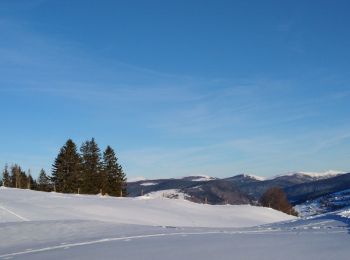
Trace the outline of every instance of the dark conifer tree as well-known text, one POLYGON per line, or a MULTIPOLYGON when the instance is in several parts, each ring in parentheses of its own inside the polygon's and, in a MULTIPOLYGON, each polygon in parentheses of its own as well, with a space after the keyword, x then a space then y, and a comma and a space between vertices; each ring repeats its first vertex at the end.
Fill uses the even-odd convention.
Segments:
POLYGON ((11 181, 10 174, 8 170, 8 166, 6 164, 5 167, 3 171, 2 185, 6 187, 11 187, 11 181))
POLYGON ((32 177, 31 172, 32 171, 28 170, 28 175, 26 177, 26 183, 27 187, 25 188, 30 189, 34 189, 35 183, 34 184, 34 179, 32 177))
POLYGON ((104 177, 102 181, 103 185, 101 186, 106 186, 106 191, 109 195, 113 196, 117 196, 120 194, 120 190, 118 186, 118 175, 119 167, 115 153, 113 149, 109 146, 108 145, 105 151, 104 150, 103 159, 103 167, 104 177))
POLYGON ((21 168, 19 165, 16 164, 11 166, 10 175, 11 183, 11 187, 20 189, 25 187, 22 187, 26 185, 26 180, 23 179, 26 178, 26 177, 21 168))
POLYGON ((126 196, 126 178, 122 168, 118 163, 118 160, 113 149, 109 146, 108 146, 104 152, 103 157, 103 170, 105 174, 108 181, 108 186, 107 193, 112 196, 126 196))
POLYGON ((82 193, 92 194, 96 194, 100 192, 101 186, 102 167, 101 166, 101 155, 100 150, 93 137, 91 140, 83 143, 80 150, 82 159, 82 177, 83 182, 82 189, 82 193))
POLYGON ((70 138, 66 143, 61 149, 53 165, 52 174, 52 181, 56 191, 58 192, 71 193, 77 192, 78 188, 80 187, 81 179, 81 160, 80 156, 77 151, 77 148, 74 142, 70 138))
POLYGON ((44 169, 41 169, 37 182, 37 189, 40 191, 47 191, 47 192, 52 190, 51 186, 50 179, 47 175, 44 169))
POLYGON ((120 191, 120 195, 118 196, 126 197, 127 195, 127 179, 125 174, 121 165, 119 165, 118 170, 118 177, 117 179, 118 183, 118 187, 120 191))
POLYGON ((21 170, 20 172, 19 187, 19 188, 23 189, 27 189, 28 187, 28 175, 27 177, 26 172, 21 170))
POLYGON ((17 169, 17 165, 11 165, 10 170, 10 187, 17 188, 16 183, 17 169))

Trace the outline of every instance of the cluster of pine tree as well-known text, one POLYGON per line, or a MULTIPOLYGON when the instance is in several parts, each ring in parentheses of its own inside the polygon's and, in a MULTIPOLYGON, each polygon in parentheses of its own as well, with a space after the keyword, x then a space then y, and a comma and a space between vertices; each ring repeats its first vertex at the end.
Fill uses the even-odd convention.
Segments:
POLYGON ((46 174, 44 170, 42 169, 39 176, 37 180, 33 179, 29 169, 27 174, 19 165, 15 164, 9 167, 6 165, 3 171, 2 185, 6 187, 18 188, 23 189, 30 189, 44 191, 51 191, 52 187, 50 179, 46 174))
POLYGON ((70 138, 61 149, 53 165, 52 177, 52 181, 57 192, 70 193, 99 194, 97 193, 107 194, 113 196, 126 196, 126 177, 121 166, 118 162, 114 150, 108 145, 102 156, 98 146, 93 137, 91 140, 83 143, 80 149, 80 153, 78 153, 77 147, 73 141, 70 138))
POLYGON ((28 170, 28 174, 24 171, 17 164, 10 167, 6 166, 3 171, 2 186, 9 187, 47 191, 53 191, 65 193, 98 194, 114 196, 127 196, 126 177, 113 149, 109 145, 102 154, 93 137, 92 139, 83 143, 79 153, 76 145, 70 138, 61 149, 53 164, 52 175, 48 176, 43 169, 40 172, 38 179, 34 180, 28 170))

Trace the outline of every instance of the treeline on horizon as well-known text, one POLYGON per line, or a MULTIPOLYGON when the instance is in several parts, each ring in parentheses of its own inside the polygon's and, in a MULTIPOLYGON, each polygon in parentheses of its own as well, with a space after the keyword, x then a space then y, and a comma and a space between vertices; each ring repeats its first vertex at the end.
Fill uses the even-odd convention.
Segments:
POLYGON ((9 167, 5 165, 2 178, 2 185, 6 187, 37 190, 50 192, 51 191, 66 193, 93 194, 98 194, 122 197, 127 195, 127 179, 122 167, 119 163, 114 150, 109 146, 104 150, 103 155, 94 138, 90 139, 81 145, 79 153, 77 146, 70 138, 60 150, 52 166, 52 171, 50 176, 42 169, 37 179, 33 179, 29 169, 27 174, 19 165, 15 164, 9 167))

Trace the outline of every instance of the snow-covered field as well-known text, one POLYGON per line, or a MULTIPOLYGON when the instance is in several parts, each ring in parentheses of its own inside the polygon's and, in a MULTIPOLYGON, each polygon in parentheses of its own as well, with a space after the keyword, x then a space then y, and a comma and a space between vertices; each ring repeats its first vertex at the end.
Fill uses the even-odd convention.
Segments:
POLYGON ((161 226, 202 227, 245 227, 258 225, 285 220, 290 220, 292 217, 275 210, 247 205, 232 206, 220 205, 207 205, 194 203, 186 200, 162 198, 162 193, 157 194, 153 197, 145 196, 134 198, 125 198, 107 197, 91 195, 82 195, 39 192, 35 191, 5 188, 0 190, 0 222, 19 221, 28 220, 32 221, 53 220, 94 220, 126 224, 161 226))
POLYGON ((112 198, 95 196, 72 195, 53 193, 46 193, 23 190, 0 188, 0 259, 167 259, 308 259, 349 259, 350 243, 348 211, 344 211, 302 220, 297 219, 267 208, 248 206, 217 206, 198 204, 179 199, 174 200, 161 197, 147 198, 112 198))

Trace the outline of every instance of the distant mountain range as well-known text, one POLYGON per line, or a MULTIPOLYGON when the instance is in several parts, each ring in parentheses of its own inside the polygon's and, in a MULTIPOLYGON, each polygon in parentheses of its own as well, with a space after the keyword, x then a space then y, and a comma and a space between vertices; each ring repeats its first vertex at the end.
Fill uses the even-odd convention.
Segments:
POLYGON ((208 176, 190 176, 181 178, 148 180, 140 180, 128 183, 128 188, 129 196, 134 197, 149 194, 162 194, 160 193, 169 194, 168 190, 172 190, 171 197, 177 197, 172 193, 177 192, 190 201, 201 203, 218 204, 256 204, 263 193, 268 189, 272 187, 280 187, 285 191, 289 200, 293 205, 302 204, 309 200, 313 200, 323 196, 349 189, 350 189, 350 173, 327 172, 326 174, 309 173, 301 172, 299 173, 290 173, 267 179, 252 175, 242 174, 227 178, 215 178, 208 176))

